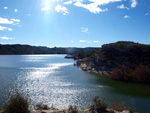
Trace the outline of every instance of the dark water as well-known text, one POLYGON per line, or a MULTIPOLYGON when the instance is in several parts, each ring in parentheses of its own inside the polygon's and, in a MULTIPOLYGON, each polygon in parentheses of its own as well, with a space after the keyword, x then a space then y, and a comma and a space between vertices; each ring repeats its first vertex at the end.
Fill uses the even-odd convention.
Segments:
MULTIPOLYGON (((140 113, 150 113, 150 85, 143 85, 127 83, 124 83, 107 79, 107 77, 88 73, 80 70, 72 64, 76 61, 68 59, 64 59, 64 55, 0 55, 0 82, 4 85, 8 83, 7 81, 11 81, 15 82, 20 85, 24 92, 28 94, 31 99, 31 102, 36 103, 42 102, 48 104, 49 106, 53 105, 59 109, 68 108, 69 105, 75 105, 81 108, 88 108, 92 103, 92 98, 95 96, 99 96, 102 98, 106 98, 106 102, 110 104, 116 102, 124 102, 128 106, 140 113)), ((2 91, 0 95, 3 95, 2 91)))

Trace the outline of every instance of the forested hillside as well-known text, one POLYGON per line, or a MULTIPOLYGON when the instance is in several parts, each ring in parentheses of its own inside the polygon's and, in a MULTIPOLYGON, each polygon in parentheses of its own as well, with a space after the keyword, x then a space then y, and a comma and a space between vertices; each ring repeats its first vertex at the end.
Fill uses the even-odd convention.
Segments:
POLYGON ((149 81, 150 79, 150 45, 146 45, 132 42, 120 41, 119 42, 107 44, 104 45, 90 56, 81 60, 80 59, 77 63, 78 67, 86 71, 91 72, 97 73, 106 74, 110 75, 110 78, 113 79, 121 80, 126 81, 134 81, 150 83, 149 81))
POLYGON ((17 55, 24 54, 75 54, 79 51, 82 50, 87 52, 90 51, 96 50, 99 48, 68 48, 70 47, 66 48, 68 47, 64 48, 59 47, 57 48, 58 47, 50 48, 41 46, 37 46, 23 45, 18 44, 12 45, 1 45, 0 43, 0 52, 1 56, 3 54, 9 54, 7 55, 14 54, 19 54, 17 55))

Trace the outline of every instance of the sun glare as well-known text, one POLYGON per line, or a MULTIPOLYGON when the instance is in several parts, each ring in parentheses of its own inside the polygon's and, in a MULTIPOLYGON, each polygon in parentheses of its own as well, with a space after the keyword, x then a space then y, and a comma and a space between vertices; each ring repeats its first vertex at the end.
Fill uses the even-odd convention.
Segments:
POLYGON ((53 0, 42 0, 42 5, 43 9, 47 9, 50 10, 52 5, 53 0))

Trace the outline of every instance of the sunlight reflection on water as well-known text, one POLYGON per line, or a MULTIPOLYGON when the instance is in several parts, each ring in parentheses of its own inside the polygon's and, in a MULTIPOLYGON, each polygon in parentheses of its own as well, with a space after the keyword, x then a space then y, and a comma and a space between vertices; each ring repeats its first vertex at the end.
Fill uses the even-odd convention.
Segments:
POLYGON ((76 98, 79 94, 86 91, 86 89, 80 89, 78 85, 79 84, 74 84, 70 82, 66 81, 63 80, 63 76, 58 76, 56 75, 60 73, 60 68, 66 66, 73 65, 73 63, 56 63, 52 64, 47 64, 47 67, 43 68, 30 67, 24 68, 19 68, 23 70, 28 70, 26 74, 28 75, 24 77, 20 76, 20 81, 24 80, 28 81, 27 84, 22 87, 23 88, 25 92, 29 92, 30 98, 31 98, 33 102, 37 103, 42 102, 49 105, 52 105, 52 103, 58 107, 59 108, 66 108, 74 103, 79 99, 77 98, 76 98))

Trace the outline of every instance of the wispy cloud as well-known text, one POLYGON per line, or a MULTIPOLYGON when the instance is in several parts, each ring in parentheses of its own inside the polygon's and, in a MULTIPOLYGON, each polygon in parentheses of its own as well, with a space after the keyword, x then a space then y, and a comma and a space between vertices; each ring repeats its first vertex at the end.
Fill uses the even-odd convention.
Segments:
POLYGON ((0 30, 2 31, 8 28, 6 27, 0 26, 0 30))
POLYGON ((87 33, 88 32, 88 28, 85 28, 81 27, 81 32, 87 33))
POLYGON ((71 0, 69 1, 63 3, 63 4, 68 5, 72 4, 72 1, 71 0))
POLYGON ((108 11, 108 8, 103 9, 98 6, 100 6, 108 4, 114 2, 120 2, 123 0, 88 0, 91 2, 89 4, 85 4, 81 3, 84 1, 82 0, 78 0, 73 4, 78 7, 82 7, 88 10, 92 13, 95 13, 96 14, 101 12, 108 11))
POLYGON ((31 16, 31 14, 27 14, 27 16, 31 16))
POLYGON ((15 22, 11 20, 9 20, 6 18, 4 18, 0 17, 0 24, 13 24, 15 22))
POLYGON ((0 26, 0 30, 3 31, 5 30, 12 31, 14 30, 11 28, 6 27, 2 26, 0 26))
POLYGON ((100 43, 100 41, 96 40, 93 41, 81 40, 78 42, 85 43, 100 43))
POLYGON ((145 16, 150 15, 150 13, 145 13, 145 16))
POLYGON ((12 18, 11 20, 15 22, 19 22, 18 23, 20 22, 20 19, 16 19, 12 18))
POLYGON ((90 41, 82 40, 81 40, 78 42, 85 43, 92 43, 90 41))
POLYGON ((99 43, 101 42, 96 40, 94 41, 92 42, 94 43, 99 43))
POLYGON ((72 43, 74 43, 73 39, 71 42, 72 43))
POLYGON ((4 37, 0 37, 0 39, 7 40, 9 40, 16 39, 14 38, 3 36, 4 37))
POLYGON ((9 20, 10 19, 0 17, 0 24, 10 24, 15 25, 19 24, 20 20, 19 19, 15 19, 13 18, 9 20))
POLYGON ((8 28, 7 27, 8 31, 13 31, 13 29, 12 28, 8 28))
POLYGON ((124 18, 126 19, 130 19, 131 17, 127 15, 125 15, 124 18))
MULTIPOLYGON (((125 1, 130 3, 131 8, 135 8, 138 4, 137 0, 51 0, 51 2, 56 2, 57 4, 57 6, 55 8, 56 11, 59 12, 63 13, 63 15, 69 14, 69 12, 67 8, 57 3, 59 3, 60 3, 64 5, 68 5, 72 4, 77 7, 81 7, 92 13, 97 14, 101 13, 102 12, 108 11, 108 10, 107 6, 106 8, 102 8, 105 4, 105 6, 111 3, 113 3, 120 2, 120 3, 125 1)), ((122 5, 118 5, 117 8, 121 9, 125 9, 129 10, 130 8, 125 6, 124 4, 120 4, 122 5)), ((41 8, 41 10, 51 10, 48 8, 41 8)))
POLYGON ((74 5, 78 7, 82 7, 88 10, 92 13, 95 13, 96 14, 101 12, 108 11, 108 8, 104 9, 102 9, 99 7, 97 6, 99 5, 92 3, 94 4, 84 4, 80 2, 76 2, 74 5))
POLYGON ((8 7, 4 7, 4 9, 8 9, 8 7))
POLYGON ((18 9, 14 9, 14 12, 18 12, 18 9))
POLYGON ((42 11, 50 11, 52 9, 48 8, 41 8, 42 11))
POLYGON ((59 12, 63 13, 63 15, 69 14, 68 9, 65 7, 58 4, 55 8, 56 11, 59 12))
POLYGON ((124 6, 123 4, 120 5, 116 7, 120 9, 125 9, 129 10, 129 8, 124 6))
POLYGON ((137 0, 131 0, 131 7, 134 8, 136 7, 138 3, 137 0))

